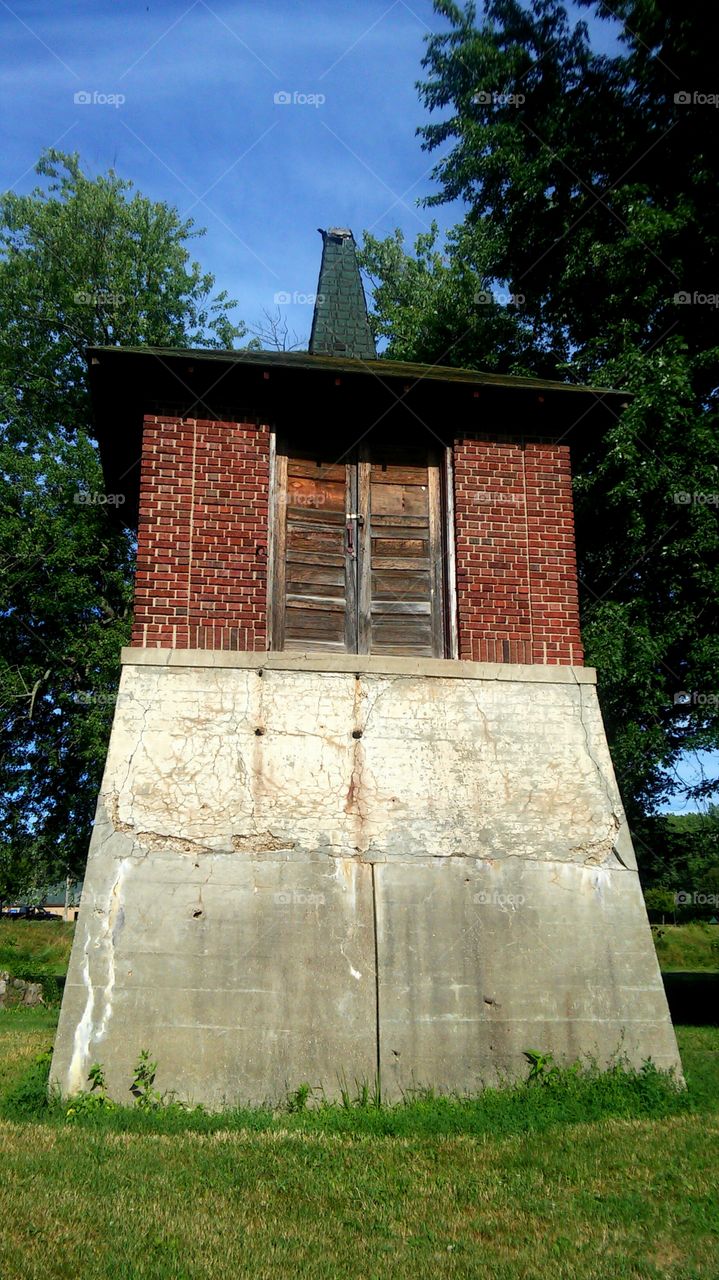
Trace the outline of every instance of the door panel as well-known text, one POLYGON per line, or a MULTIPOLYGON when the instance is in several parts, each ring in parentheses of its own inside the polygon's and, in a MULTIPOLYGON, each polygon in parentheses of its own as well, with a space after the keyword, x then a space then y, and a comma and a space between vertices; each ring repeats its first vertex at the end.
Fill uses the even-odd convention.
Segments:
POLYGON ((310 452, 278 450, 275 471, 273 595, 273 647, 277 649, 445 656, 445 623, 440 464, 425 447, 362 446, 357 457, 347 462, 327 461, 310 452))
POLYGON ((442 559, 438 501, 434 502, 434 489, 439 494, 439 468, 434 465, 427 449, 406 447, 371 448, 369 474, 369 528, 365 530, 365 555, 369 557, 370 595, 370 651, 374 653, 444 656, 443 599, 436 582, 442 559))
POLYGON ((355 598, 354 566, 347 552, 346 513, 352 482, 348 466, 301 455, 285 454, 277 458, 275 508, 276 538, 275 597, 273 603, 274 647, 287 650, 344 652, 355 644, 356 624, 352 603, 355 598))

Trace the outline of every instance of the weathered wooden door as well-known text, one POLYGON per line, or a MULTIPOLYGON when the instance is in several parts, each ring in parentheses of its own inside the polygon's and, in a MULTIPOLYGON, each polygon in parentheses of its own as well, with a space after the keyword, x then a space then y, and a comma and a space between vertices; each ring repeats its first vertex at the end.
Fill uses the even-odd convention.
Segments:
POLYGON ((338 462, 309 449, 279 448, 276 455, 274 495, 274 546, 272 584, 272 644, 275 649, 430 656, 441 657, 446 653, 446 619, 440 462, 429 449, 417 446, 371 445, 338 462))

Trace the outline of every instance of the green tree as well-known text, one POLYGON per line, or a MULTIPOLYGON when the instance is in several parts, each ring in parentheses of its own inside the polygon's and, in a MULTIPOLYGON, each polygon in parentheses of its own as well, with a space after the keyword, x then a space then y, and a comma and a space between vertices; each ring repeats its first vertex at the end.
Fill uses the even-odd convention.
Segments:
POLYGON ((149 201, 113 172, 92 179, 84 174, 77 156, 48 151, 36 167, 42 183, 29 195, 0 196, 0 601, 0 827, 4 894, 82 870, 117 688, 119 649, 128 639, 134 545, 132 536, 97 503, 77 501, 80 495, 103 493, 102 475, 92 431, 84 352, 88 345, 136 344, 229 347, 246 331, 230 322, 232 303, 223 292, 213 297, 214 280, 192 260, 186 244, 199 233, 169 205, 149 201))
MULTIPOLYGON (((715 111, 701 96, 715 91, 714 42, 706 30, 718 17, 668 0, 580 1, 596 18, 615 16, 623 25, 618 54, 595 53, 585 23, 572 24, 559 0, 487 0, 479 21, 476 5, 434 0, 445 29, 428 37, 420 95, 433 118, 419 129, 423 147, 439 156, 433 175, 438 186, 426 204, 462 201, 465 216, 447 240, 452 278, 492 279, 521 302, 515 330, 496 359, 512 369, 519 340, 523 364, 540 371, 547 359, 566 380, 624 387, 633 394, 626 412, 611 419, 603 438, 587 440, 577 425, 576 501, 583 629, 589 660, 601 670, 600 696, 619 779, 630 814, 636 819, 677 784, 675 766, 684 750, 704 751, 719 746, 719 560, 717 436, 719 341, 716 306, 701 300, 716 291, 718 132, 715 111), (523 347, 526 330, 532 333, 533 355, 523 347), (680 690, 694 697, 674 702, 680 690)), ((381 246, 368 242, 374 262, 389 266, 374 295, 380 331, 391 319, 407 337, 403 355, 483 367, 487 350, 464 342, 476 319, 454 290, 454 348, 444 332, 431 341, 433 318, 401 317, 424 307, 421 292, 401 297, 397 283, 418 269, 398 260, 392 237, 381 246)), ((690 789, 697 799, 711 795, 715 782, 707 777, 690 789)))
POLYGON ((382 241, 366 233, 358 258, 373 290, 374 306, 370 319, 376 341, 387 343, 382 355, 389 359, 449 363, 460 367, 475 364, 481 352, 482 367, 490 371, 523 374, 548 372, 551 366, 545 355, 536 348, 532 331, 515 308, 500 305, 493 297, 490 263, 466 262, 459 254, 439 252, 437 223, 432 223, 431 230, 416 237, 413 254, 406 253, 402 230, 382 241))
POLYGON ((663 814, 647 816, 639 825, 640 841, 636 852, 644 886, 666 889, 708 892, 719 869, 719 806, 711 805, 705 811, 680 814, 663 814))

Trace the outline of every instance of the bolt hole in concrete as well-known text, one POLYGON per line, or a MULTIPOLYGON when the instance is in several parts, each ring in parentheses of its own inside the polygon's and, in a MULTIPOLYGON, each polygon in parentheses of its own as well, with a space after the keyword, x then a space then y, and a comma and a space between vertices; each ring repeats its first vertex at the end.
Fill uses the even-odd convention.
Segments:
POLYGON ((202 909, 198 909, 193 911, 193 918, 197 919, 198 918, 202 917, 203 913, 202 909))
POLYGON ((265 729, 260 727, 259 727, 255 729, 255 736, 263 736, 265 733, 265 729))
POLYGON ((361 730, 353 730, 352 735, 353 739, 357 740, 362 738, 363 734, 361 730))

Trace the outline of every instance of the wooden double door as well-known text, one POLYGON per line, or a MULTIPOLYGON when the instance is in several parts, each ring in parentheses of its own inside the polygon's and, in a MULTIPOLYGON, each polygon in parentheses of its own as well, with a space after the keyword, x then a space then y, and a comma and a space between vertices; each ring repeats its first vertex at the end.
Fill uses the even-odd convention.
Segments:
POLYGON ((282 650, 388 654, 443 657, 447 655, 447 627, 441 451, 419 446, 370 444, 334 461, 331 452, 278 445, 275 458, 273 552, 271 583, 272 648, 282 650))

